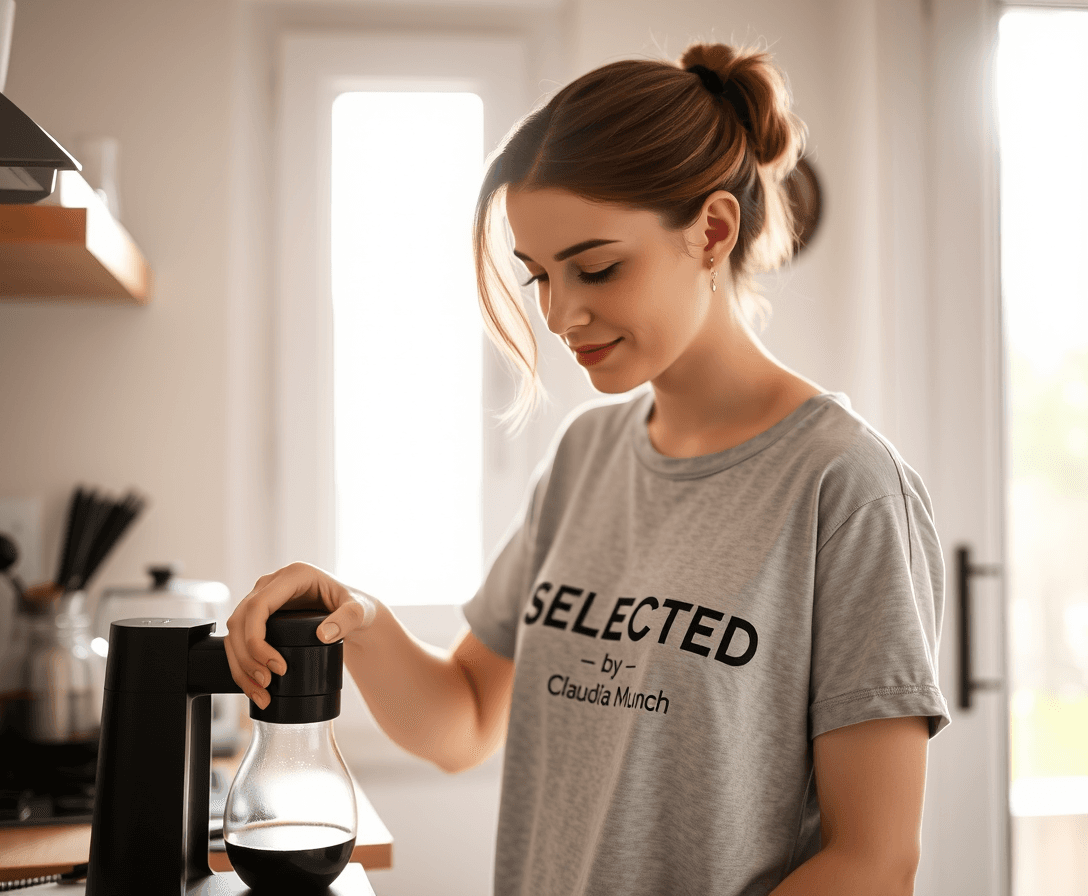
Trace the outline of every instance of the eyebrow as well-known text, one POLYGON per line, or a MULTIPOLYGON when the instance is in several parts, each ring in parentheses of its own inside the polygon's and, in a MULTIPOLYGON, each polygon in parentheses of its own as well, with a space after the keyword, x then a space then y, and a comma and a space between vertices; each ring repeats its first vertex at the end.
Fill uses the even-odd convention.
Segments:
MULTIPOLYGON (((561 262, 571 257, 589 249, 618 242, 617 240, 597 239, 582 241, 555 254, 554 259, 557 262, 561 262)), ((514 248, 513 254, 523 261, 533 262, 533 259, 514 248)))

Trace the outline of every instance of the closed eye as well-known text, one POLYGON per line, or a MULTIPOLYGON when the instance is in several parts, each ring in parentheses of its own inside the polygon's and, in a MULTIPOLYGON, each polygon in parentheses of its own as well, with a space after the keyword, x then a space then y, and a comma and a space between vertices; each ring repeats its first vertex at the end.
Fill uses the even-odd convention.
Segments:
MULTIPOLYGON (((618 262, 609 267, 597 272, 591 272, 579 271, 578 276, 581 281, 588 284, 593 284, 605 282, 613 277, 620 263, 618 262)), ((530 278, 523 286, 528 286, 538 281, 546 281, 548 277, 544 274, 540 274, 530 278)))

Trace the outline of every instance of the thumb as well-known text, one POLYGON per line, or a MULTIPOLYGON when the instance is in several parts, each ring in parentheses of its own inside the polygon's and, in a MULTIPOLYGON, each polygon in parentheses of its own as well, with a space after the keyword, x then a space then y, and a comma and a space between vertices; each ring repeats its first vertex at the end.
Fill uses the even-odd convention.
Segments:
POLYGON ((329 615, 317 630, 318 638, 327 644, 344 637, 355 631, 366 629, 373 622, 377 612, 375 599, 355 589, 350 589, 350 598, 329 615))

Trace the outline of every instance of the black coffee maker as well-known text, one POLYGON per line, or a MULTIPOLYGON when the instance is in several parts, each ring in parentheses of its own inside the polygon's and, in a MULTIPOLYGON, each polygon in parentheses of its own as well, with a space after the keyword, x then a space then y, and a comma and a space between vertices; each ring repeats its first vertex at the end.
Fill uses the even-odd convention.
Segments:
POLYGON ((348 864, 356 832, 354 788, 331 733, 331 720, 339 715, 344 643, 323 644, 315 633, 326 614, 312 611, 278 611, 266 623, 266 640, 285 657, 287 673, 273 676, 267 689, 272 700, 265 711, 249 702, 255 733, 230 790, 224 817, 224 838, 236 872, 214 874, 208 865, 209 825, 211 694, 240 692, 230 673, 223 639, 214 637, 215 621, 194 619, 128 619, 112 623, 110 632, 86 896, 144 896, 148 893, 217 896, 269 892, 317 892, 353 896, 373 893, 359 864, 348 864))

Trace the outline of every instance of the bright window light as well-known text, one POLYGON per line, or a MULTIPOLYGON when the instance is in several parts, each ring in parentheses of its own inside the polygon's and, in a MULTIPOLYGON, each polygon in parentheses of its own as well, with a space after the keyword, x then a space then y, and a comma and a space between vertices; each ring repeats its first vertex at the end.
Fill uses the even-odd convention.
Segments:
POLYGON ((483 106, 478 95, 465 93, 353 92, 339 95, 332 107, 332 286, 334 325, 334 395, 337 577, 391 604, 461 604, 478 589, 482 570, 481 487, 483 328, 478 308, 471 245, 471 222, 483 166, 483 106))
POLYGON ((1041 372, 1054 372, 1068 353, 1088 349, 1088 214, 1084 205, 1088 194, 1088 166, 1085 162, 1085 147, 1088 142, 1088 12, 1020 9, 1006 12, 1000 21, 1000 38, 996 69, 1001 165, 1001 272, 1007 337, 1013 350, 1041 372))
POLYGON ((996 92, 1000 141, 1001 277, 1008 370, 1009 459, 1007 488, 1008 552, 1008 671, 1010 683, 1010 808, 1012 816, 1013 894, 1074 892, 1083 882, 1088 850, 1082 820, 1088 812, 1088 566, 1084 563, 1084 536, 1088 522, 1088 153, 1088 10, 1013 9, 1002 15, 996 67, 996 92))

